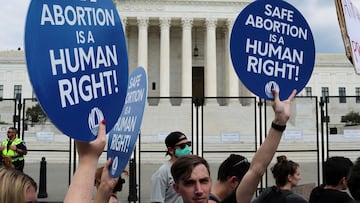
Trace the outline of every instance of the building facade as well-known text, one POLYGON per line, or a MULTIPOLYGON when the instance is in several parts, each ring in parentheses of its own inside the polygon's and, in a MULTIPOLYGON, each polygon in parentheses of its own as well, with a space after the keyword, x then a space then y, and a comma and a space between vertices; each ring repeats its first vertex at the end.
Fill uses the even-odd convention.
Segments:
MULTIPOLYGON (((247 0, 240 1, 200 0, 193 1, 184 0, 113 0, 120 15, 125 33, 128 51, 129 68, 130 72, 138 66, 142 66, 147 70, 149 86, 148 97, 195 97, 199 96, 212 97, 238 97, 253 96, 239 80, 232 65, 229 49, 230 34, 234 21, 241 10, 251 2, 247 0)), ((349 95, 360 96, 360 85, 358 79, 350 63, 344 55, 322 54, 317 54, 313 74, 307 86, 299 95, 304 96, 344 96, 349 95)), ((0 98, 15 98, 20 92, 21 98, 33 98, 34 96, 26 70, 26 64, 23 51, 2 51, 0 55, 0 98)))

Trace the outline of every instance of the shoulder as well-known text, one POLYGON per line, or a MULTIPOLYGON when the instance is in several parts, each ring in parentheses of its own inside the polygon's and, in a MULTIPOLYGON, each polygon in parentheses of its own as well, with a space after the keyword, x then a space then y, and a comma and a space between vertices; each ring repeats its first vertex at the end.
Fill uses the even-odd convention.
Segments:
POLYGON ((219 203, 220 201, 216 196, 211 193, 210 192, 208 203, 219 203))
POLYGON ((277 194, 274 186, 266 188, 259 194, 260 195, 251 202, 254 203, 265 202, 269 200, 267 199, 270 199, 277 194))
POLYGON ((324 192, 324 190, 323 186, 318 186, 313 189, 312 190, 310 194, 310 200, 314 200, 319 198, 324 192))
POLYGON ((272 187, 268 187, 261 192, 260 195, 268 195, 272 193, 276 193, 276 186, 270 186, 272 187))
POLYGON ((313 190, 313 191, 310 196, 310 202, 316 202, 320 200, 323 200, 327 202, 346 202, 352 199, 347 192, 343 192, 338 190, 329 189, 325 189, 320 187, 316 190, 313 190))
POLYGON ((169 171, 170 171, 171 167, 170 163, 168 162, 170 161, 167 161, 163 163, 158 169, 155 173, 165 173, 169 171))
POLYGON ((20 138, 15 138, 14 142, 15 141, 17 143, 24 143, 24 141, 20 138))
POLYGON ((324 189, 324 194, 325 192, 324 196, 325 195, 331 196, 329 195, 336 197, 340 197, 346 199, 351 199, 351 197, 347 194, 349 193, 337 190, 329 189, 324 189))
POLYGON ((340 191, 336 191, 338 192, 333 194, 335 194, 339 197, 343 199, 344 200, 348 200, 346 201, 351 200, 352 200, 352 199, 348 193, 346 192, 340 191))
POLYGON ((236 192, 232 192, 230 195, 220 202, 221 203, 236 203, 237 202, 236 197, 236 192))
POLYGON ((152 179, 155 178, 167 176, 171 175, 171 170, 170 172, 171 166, 168 162, 168 161, 163 164, 153 173, 152 178, 152 179))
POLYGON ((320 192, 324 190, 324 188, 321 184, 321 186, 316 186, 318 187, 313 188, 311 192, 313 193, 318 192, 320 192))
POLYGON ((291 192, 291 194, 288 194, 286 197, 288 203, 306 203, 308 202, 305 198, 298 194, 291 192))

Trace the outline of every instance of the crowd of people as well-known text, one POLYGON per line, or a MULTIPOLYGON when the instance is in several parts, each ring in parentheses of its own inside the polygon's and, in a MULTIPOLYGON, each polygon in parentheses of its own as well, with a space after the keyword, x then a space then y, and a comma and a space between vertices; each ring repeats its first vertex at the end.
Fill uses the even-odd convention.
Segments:
MULTIPOLYGON (((292 192, 292 188, 297 185, 301 178, 300 165, 283 155, 277 157, 277 163, 270 168, 275 181, 275 185, 265 189, 255 198, 259 182, 266 171, 276 151, 291 114, 290 105, 296 94, 296 90, 285 100, 280 102, 278 92, 273 91, 274 99, 273 105, 274 118, 265 140, 253 156, 251 162, 244 156, 232 154, 221 163, 219 167, 216 181, 212 182, 209 163, 200 156, 191 154, 191 143, 184 133, 177 131, 170 133, 165 140, 167 150, 166 154, 171 157, 151 176, 151 197, 150 202, 169 203, 177 202, 182 203, 291 203, 353 203, 360 202, 360 156, 354 164, 349 158, 339 156, 329 157, 323 165, 324 184, 314 188, 311 193, 309 200, 296 193, 292 192), (348 189, 349 193, 343 191, 348 189)), ((98 168, 98 162, 106 144, 106 123, 104 119, 99 125, 97 138, 90 142, 75 141, 79 158, 79 163, 68 189, 64 199, 64 203, 83 202, 103 203, 112 202, 120 202, 117 198, 116 193, 122 190, 122 186, 125 182, 122 177, 112 178, 109 170, 112 160, 108 159, 103 167, 98 168), (94 186, 96 186, 96 193, 93 199, 94 186)), ((8 139, 1 144, 2 155, 0 162, 0 202, 36 202, 37 183, 30 177, 23 172, 23 164, 21 168, 18 164, 22 159, 17 159, 26 155, 26 145, 12 137, 14 131, 16 136, 16 129, 12 128, 13 132, 9 129, 8 139), (15 187, 7 187, 11 184, 15 187)))

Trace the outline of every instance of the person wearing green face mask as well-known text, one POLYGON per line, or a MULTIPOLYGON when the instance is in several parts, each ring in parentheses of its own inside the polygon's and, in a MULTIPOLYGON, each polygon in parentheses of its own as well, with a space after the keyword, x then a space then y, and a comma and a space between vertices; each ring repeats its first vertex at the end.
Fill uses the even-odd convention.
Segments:
POLYGON ((178 157, 191 154, 191 141, 188 140, 185 134, 179 131, 174 131, 169 134, 165 139, 165 143, 167 150, 166 155, 170 155, 170 159, 163 164, 151 177, 151 191, 150 196, 151 194, 150 201, 152 203, 183 203, 182 197, 178 195, 172 186, 174 182, 173 178, 171 174, 171 165, 176 161, 178 157))

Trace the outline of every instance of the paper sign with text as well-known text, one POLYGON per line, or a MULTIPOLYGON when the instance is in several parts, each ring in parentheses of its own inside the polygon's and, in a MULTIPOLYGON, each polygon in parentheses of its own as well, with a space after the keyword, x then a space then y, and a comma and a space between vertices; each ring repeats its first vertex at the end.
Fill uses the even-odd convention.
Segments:
POLYGON ((147 97, 147 76, 144 68, 138 66, 129 77, 129 81, 127 93, 124 107, 123 107, 121 115, 113 129, 110 131, 108 139, 107 158, 112 158, 112 164, 110 169, 110 173, 112 177, 118 177, 123 171, 126 166, 131 155, 132 154, 139 135, 147 97))
POLYGON ((349 59, 353 65, 356 73, 360 75, 360 33, 359 29, 360 23, 360 11, 351 0, 336 0, 335 2, 337 10, 338 19, 341 30, 342 36, 344 43, 346 54, 349 59))
POLYGON ((281 100, 287 99, 295 88, 299 92, 305 87, 311 76, 315 61, 315 48, 314 39, 310 27, 300 12, 290 4, 282 0, 257 0, 250 4, 241 11, 235 22, 231 33, 230 44, 231 58, 236 72, 239 78, 242 82, 251 92, 260 97, 267 100, 273 100, 272 89, 276 89, 279 91, 281 100))
POLYGON ((59 0, 37 0, 31 2, 28 10, 25 29, 25 53, 29 77, 39 103, 52 122, 66 135, 81 141, 90 141, 95 139, 97 135, 98 124, 105 118, 107 125, 107 129, 111 129, 115 124, 121 113, 126 94, 128 79, 128 63, 126 43, 122 23, 112 0, 71 0, 67 1, 59 0))

